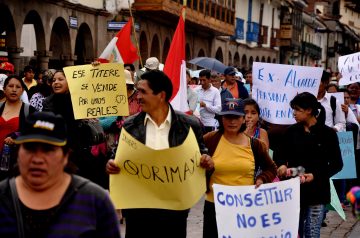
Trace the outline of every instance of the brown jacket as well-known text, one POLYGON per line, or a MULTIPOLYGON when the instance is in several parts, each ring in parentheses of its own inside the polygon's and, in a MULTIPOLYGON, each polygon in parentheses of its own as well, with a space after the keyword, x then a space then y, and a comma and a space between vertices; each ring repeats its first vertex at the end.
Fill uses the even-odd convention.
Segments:
MULTIPOLYGON (((251 137, 251 146, 254 156, 255 163, 255 167, 254 176, 255 174, 254 182, 257 178, 261 178, 264 183, 271 183, 274 179, 276 177, 277 169, 276 165, 269 155, 266 148, 265 144, 259 140, 251 137)), ((213 156, 213 155, 220 140, 223 132, 217 131, 207 133, 204 137, 205 144, 208 149, 209 156, 213 156)), ((209 179, 213 171, 207 175, 209 179)))

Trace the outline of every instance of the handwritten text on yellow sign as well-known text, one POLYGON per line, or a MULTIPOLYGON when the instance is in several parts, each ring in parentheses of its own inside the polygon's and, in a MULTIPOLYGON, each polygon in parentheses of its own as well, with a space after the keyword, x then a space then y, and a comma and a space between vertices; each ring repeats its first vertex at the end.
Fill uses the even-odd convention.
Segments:
POLYGON ((135 140, 124 128, 121 133, 120 139, 115 161, 121 169, 119 174, 110 176, 110 195, 114 203, 117 208, 157 208, 177 210, 183 210, 192 207, 201 197, 205 191, 205 173, 204 169, 200 167, 200 154, 197 142, 194 134, 191 129, 186 139, 182 145, 162 150, 154 150, 135 140))
POLYGON ((124 69, 122 64, 114 63, 110 63, 108 64, 101 64, 95 67, 91 65, 86 65, 65 67, 64 70, 68 83, 75 117, 75 119, 103 117, 109 116, 124 115, 129 115, 125 78, 124 80, 124 69))

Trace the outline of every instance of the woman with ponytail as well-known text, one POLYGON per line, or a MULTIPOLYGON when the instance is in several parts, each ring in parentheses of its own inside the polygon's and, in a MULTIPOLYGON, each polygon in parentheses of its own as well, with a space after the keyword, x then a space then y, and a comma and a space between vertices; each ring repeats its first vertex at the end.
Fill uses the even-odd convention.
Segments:
POLYGON ((318 102, 315 96, 307 92, 303 92, 295 96, 290 103, 296 123, 288 128, 283 139, 283 144, 277 154, 278 170, 278 176, 282 178, 286 177, 288 168, 297 168, 301 165, 305 170, 301 180, 300 193, 300 214, 299 233, 300 237, 308 237, 315 238, 320 237, 320 231, 325 205, 330 203, 330 189, 329 178, 339 172, 343 166, 338 139, 335 131, 331 128, 325 125, 325 110, 322 105, 318 102))

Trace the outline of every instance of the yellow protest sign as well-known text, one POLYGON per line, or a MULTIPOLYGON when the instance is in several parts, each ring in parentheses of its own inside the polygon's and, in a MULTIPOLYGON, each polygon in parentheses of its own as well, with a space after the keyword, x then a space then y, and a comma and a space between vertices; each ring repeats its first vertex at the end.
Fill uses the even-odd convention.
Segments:
POLYGON ((69 87, 75 119, 92 118, 111 116, 129 115, 129 110, 127 96, 126 85, 124 75, 124 69, 123 64, 113 63, 106 64, 100 64, 99 66, 85 65, 65 67, 64 70, 69 87))
POLYGON ((187 137, 182 145, 162 150, 154 150, 146 146, 134 138, 124 129, 122 129, 116 154, 115 161, 120 168, 120 173, 115 175, 110 175, 110 196, 117 209, 132 208, 157 208, 175 210, 184 210, 190 208, 204 195, 206 188, 205 170, 200 167, 200 153, 194 132, 190 129, 187 137))

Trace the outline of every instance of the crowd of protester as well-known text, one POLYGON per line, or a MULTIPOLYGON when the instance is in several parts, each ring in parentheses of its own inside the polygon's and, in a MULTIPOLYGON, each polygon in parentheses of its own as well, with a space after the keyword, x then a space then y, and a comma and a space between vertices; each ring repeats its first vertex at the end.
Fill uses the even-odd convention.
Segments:
MULTIPOLYGON (((201 166, 207 170, 207 189, 204 210, 203 238, 218 237, 212 185, 216 183, 228 185, 254 185, 258 187, 265 183, 271 183, 276 178, 287 179, 287 168, 303 166, 305 170, 301 184, 299 237, 320 237, 320 231, 326 211, 325 206, 330 200, 329 178, 341 170, 343 165, 336 132, 353 131, 356 163, 358 178, 360 174, 360 138, 359 134, 360 112, 360 88, 358 82, 341 88, 338 84, 340 75, 323 71, 318 94, 300 93, 290 103, 296 123, 290 126, 272 125, 261 120, 259 104, 251 98, 252 78, 251 70, 244 72, 245 78, 233 67, 227 67, 222 75, 206 69, 200 71, 198 79, 187 72, 187 93, 189 110, 186 114, 175 111, 169 102, 173 90, 171 81, 159 68, 159 61, 153 56, 146 61, 144 72, 136 71, 133 64, 125 64, 125 76, 130 115, 126 117, 105 117, 91 120, 104 129, 104 140, 97 143, 88 140, 84 126, 90 119, 75 121, 67 78, 62 70, 37 70, 30 66, 25 67, 21 76, 14 75, 14 67, 8 62, 0 64, 0 152, 5 145, 10 147, 12 152, 9 170, 0 170, 0 218, 0 237, 18 237, 22 234, 34 234, 38 237, 52 237, 68 232, 69 237, 81 237, 82 233, 93 237, 119 237, 119 221, 122 215, 117 216, 104 189, 108 189, 109 174, 116 174, 120 171, 114 160, 121 129, 125 128, 130 134, 146 146, 158 150, 177 146, 183 143, 190 129, 194 130, 201 153, 201 166), (81 205, 84 210, 82 216, 91 226, 74 222, 74 228, 65 229, 65 217, 77 216, 70 207, 81 205), (48 121, 57 128, 49 134, 44 127, 34 127, 37 120, 48 121), (330 95, 334 92, 344 92, 344 105, 330 95), (37 180, 44 172, 49 177, 37 180), (274 151, 273 161, 269 155, 269 150, 274 151)), ((189 209, 178 211, 163 209, 126 209, 122 211, 126 222, 126 238, 139 237, 186 237, 186 225, 189 209)), ((347 206, 346 193, 352 186, 360 185, 359 179, 349 180, 337 180, 335 185, 342 205, 347 206)))

